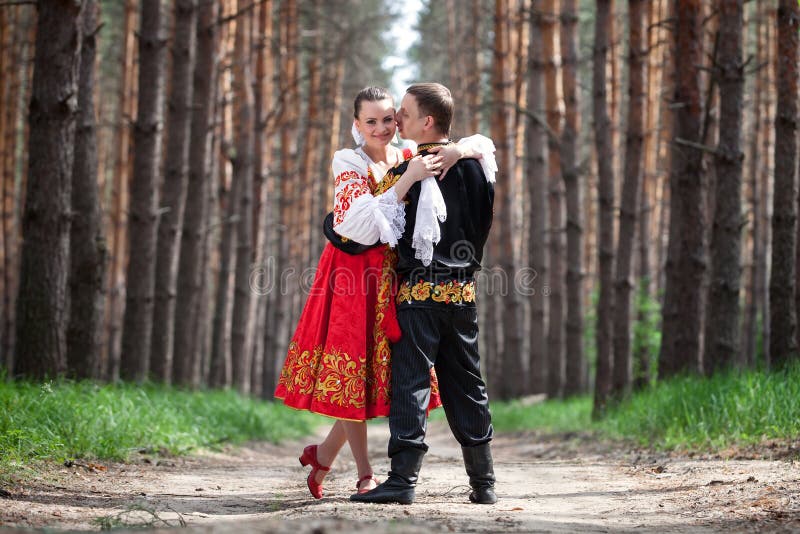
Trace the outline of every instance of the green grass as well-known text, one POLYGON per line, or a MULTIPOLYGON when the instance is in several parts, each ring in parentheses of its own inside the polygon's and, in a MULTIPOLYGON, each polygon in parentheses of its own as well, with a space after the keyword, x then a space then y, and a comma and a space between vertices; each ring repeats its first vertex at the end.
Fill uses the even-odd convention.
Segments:
POLYGON ((24 465, 30 461, 79 458, 124 461, 129 459, 132 453, 140 451, 181 454, 199 447, 212 447, 221 443, 239 443, 252 439, 276 441, 304 436, 325 420, 319 416, 289 409, 280 404, 247 398, 230 391, 186 391, 163 386, 122 384, 114 385, 100 385, 89 382, 60 381, 52 383, 0 382, 0 470, 24 465))
POLYGON ((556 400, 525 407, 517 402, 492 402, 493 423, 497 431, 536 429, 551 432, 571 432, 589 430, 609 438, 633 440, 641 445, 662 449, 713 450, 736 445, 749 445, 772 439, 800 439, 800 364, 785 371, 770 373, 757 371, 724 373, 708 379, 700 377, 682 377, 662 382, 611 409, 598 421, 591 421, 592 400, 587 396, 562 401, 556 400))
POLYGON ((723 373, 707 379, 699 377, 683 377, 664 382, 650 390, 637 395, 611 412, 600 424, 609 435, 635 438, 641 445, 653 445, 664 448, 716 449, 733 445, 748 445, 771 439, 800 439, 800 364, 783 371, 770 373, 756 371, 723 373))
MULTIPOLYGON (((33 463, 43 460, 59 462, 76 458, 123 461, 142 450, 149 453, 182 454, 200 448, 255 439, 275 442, 307 435, 317 426, 330 423, 329 419, 268 402, 247 398, 230 391, 187 391, 155 385, 100 385, 89 382, 62 381, 42 384, 0 381, 0 478, 26 469, 33 463)), ((520 401, 492 402, 493 423, 497 431, 539 430, 552 433, 590 431, 602 437, 631 440, 645 446, 663 449, 714 450, 736 445, 748 445, 771 439, 791 440, 800 438, 800 364, 781 372, 733 372, 709 378, 682 377, 664 381, 609 410, 601 420, 591 420, 592 400, 589 396, 524 406, 520 401)), ((445 417, 441 409, 431 413, 436 420, 445 417)))
POLYGON ((592 399, 586 396, 564 400, 548 401, 530 406, 525 406, 516 401, 504 403, 491 403, 492 420, 494 428, 498 431, 517 431, 529 429, 534 429, 552 433, 574 432, 591 429, 592 399))

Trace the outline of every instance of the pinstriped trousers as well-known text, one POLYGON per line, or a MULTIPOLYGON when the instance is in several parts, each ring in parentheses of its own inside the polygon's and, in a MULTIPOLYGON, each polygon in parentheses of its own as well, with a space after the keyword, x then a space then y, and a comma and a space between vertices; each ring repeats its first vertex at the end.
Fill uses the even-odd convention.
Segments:
POLYGON ((389 457, 406 448, 415 448, 427 451, 428 447, 424 442, 427 423, 426 411, 430 396, 430 368, 435 367, 438 379, 441 398, 450 428, 458 442, 466 448, 487 443, 492 439, 493 431, 485 384, 481 376, 478 346, 477 308, 448 305, 435 307, 407 306, 400 305, 398 309, 398 320, 404 337, 392 347, 391 381, 392 389, 389 422, 390 426, 389 457))

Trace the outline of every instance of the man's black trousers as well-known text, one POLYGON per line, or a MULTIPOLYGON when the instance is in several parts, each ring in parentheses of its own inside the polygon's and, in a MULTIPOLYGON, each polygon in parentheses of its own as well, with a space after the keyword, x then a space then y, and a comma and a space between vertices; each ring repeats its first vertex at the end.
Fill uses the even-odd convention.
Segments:
POLYGON ((431 393, 430 368, 435 366, 442 402, 449 425, 457 441, 466 448, 490 442, 493 434, 485 384, 481 377, 478 344, 477 308, 452 305, 435 307, 408 306, 399 305, 398 319, 403 334, 401 340, 392 347, 391 396, 389 457, 408 447, 427 451, 428 447, 424 442, 427 421, 426 412, 431 393))

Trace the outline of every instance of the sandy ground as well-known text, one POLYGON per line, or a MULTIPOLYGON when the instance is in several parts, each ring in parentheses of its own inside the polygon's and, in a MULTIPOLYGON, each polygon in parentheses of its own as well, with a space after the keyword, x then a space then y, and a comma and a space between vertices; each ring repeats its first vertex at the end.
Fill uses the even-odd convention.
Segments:
MULTIPOLYGON (((443 423, 434 423, 429 430, 430 451, 426 456, 414 505, 358 505, 347 500, 355 485, 355 467, 348 451, 343 451, 327 480, 324 499, 312 500, 305 486, 306 472, 296 459, 305 443, 288 443, 278 446, 260 443, 221 452, 207 452, 187 458, 142 458, 131 464, 83 464, 56 467, 6 490, 11 494, 0 499, 0 532, 34 528, 97 530, 104 526, 150 526, 157 529, 185 525, 198 532, 269 532, 297 534, 347 532, 610 532, 643 531, 700 532, 800 531, 800 465, 798 450, 784 444, 759 448, 755 455, 772 455, 780 459, 746 459, 754 454, 727 450, 732 459, 694 458, 626 450, 582 436, 541 436, 531 433, 498 435, 493 444, 500 502, 489 507, 467 503, 468 488, 459 448, 443 423)), ((369 427, 375 471, 381 479, 389 468, 384 449, 389 432, 384 424, 369 427)))

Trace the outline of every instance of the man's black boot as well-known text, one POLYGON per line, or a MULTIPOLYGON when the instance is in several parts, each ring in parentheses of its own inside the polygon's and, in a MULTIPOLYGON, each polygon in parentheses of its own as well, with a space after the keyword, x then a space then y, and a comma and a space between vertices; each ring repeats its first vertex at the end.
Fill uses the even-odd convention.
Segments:
POLYGON ((469 496, 469 500, 474 503, 481 504, 493 504, 497 502, 497 497, 494 490, 495 478, 491 453, 490 443, 480 445, 471 447, 462 447, 462 451, 467 474, 468 474, 472 491, 469 496))
POLYGON ((389 503, 410 504, 414 501, 415 493, 415 487, 425 451, 413 448, 408 448, 396 453, 391 457, 391 469, 387 479, 369 492, 351 495, 350 500, 355 502, 378 503, 389 503))

